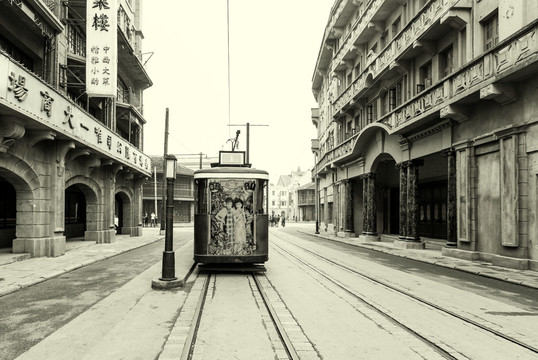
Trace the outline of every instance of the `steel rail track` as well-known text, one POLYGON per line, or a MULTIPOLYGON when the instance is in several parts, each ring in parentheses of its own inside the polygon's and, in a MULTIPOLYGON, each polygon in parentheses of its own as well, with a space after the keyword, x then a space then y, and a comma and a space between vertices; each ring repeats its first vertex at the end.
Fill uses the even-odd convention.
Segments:
MULTIPOLYGON (((269 298, 255 272, 247 272, 248 276, 252 278, 267 310, 280 340, 287 355, 290 360, 296 360, 300 359, 291 341, 285 331, 284 327, 280 321, 276 312, 270 302, 269 298)), ((209 288, 212 273, 208 273, 198 301, 194 316, 195 319, 188 337, 181 358, 183 360, 192 360, 193 358, 197 336, 201 321, 205 305, 205 301, 209 288)))
POLYGON ((328 281, 343 290, 354 298, 360 301, 370 308, 404 329, 418 338, 430 346, 443 357, 447 359, 459 359, 453 356, 450 352, 446 350, 431 340, 417 332, 400 321, 373 304, 365 298, 358 295, 350 290, 345 286, 336 281, 312 265, 307 263, 290 252, 275 244, 271 243, 272 246, 276 247, 278 252, 284 253, 291 257, 297 261, 320 275, 328 281))
MULTIPOLYGON (((383 286, 391 290, 404 295, 414 300, 429 306, 435 309, 481 329, 512 343, 538 354, 538 348, 532 346, 492 328, 443 307, 385 282, 362 273, 354 269, 337 262, 299 245, 288 241, 277 234, 271 234, 292 245, 326 262, 383 286)), ((301 260, 293 254, 279 246, 273 243, 270 244, 276 247, 315 271, 347 292, 365 302, 365 300, 350 291, 341 285, 335 282, 329 277, 317 269, 301 260)), ((429 339, 424 340, 431 344, 429 339)), ((425 338, 418 333, 417 336, 425 338)), ((393 320, 400 324, 395 318, 393 320)), ((390 318, 389 314, 384 314, 390 318)), ((452 358, 451 354, 446 353, 452 358)), ((403 323, 401 325, 407 328, 403 323)), ((371 306, 373 305, 366 301, 371 306)), ((444 352, 447 351, 440 349, 444 352)), ((382 311, 378 309, 376 311, 382 311)))

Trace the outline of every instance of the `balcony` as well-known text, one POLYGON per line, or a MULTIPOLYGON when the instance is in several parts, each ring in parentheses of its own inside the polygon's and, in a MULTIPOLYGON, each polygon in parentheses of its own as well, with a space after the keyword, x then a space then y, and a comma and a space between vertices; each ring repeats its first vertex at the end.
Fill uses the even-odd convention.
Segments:
POLYGON ((321 154, 321 157, 317 164, 316 169, 317 174, 323 174, 327 172, 329 167, 333 164, 341 162, 352 157, 353 151, 358 140, 360 133, 357 133, 339 144, 335 147, 326 151, 325 154, 321 154))
POLYGON ((315 204, 315 193, 314 184, 312 184, 307 187, 309 188, 299 189, 297 191, 298 195, 297 204, 299 207, 306 206, 314 206, 315 204))
POLYGON ((397 133, 404 128, 408 130, 426 121, 430 118, 449 118, 459 121, 466 121, 465 111, 461 111, 462 107, 466 106, 479 99, 493 99, 502 104, 514 100, 514 92, 510 85, 496 85, 501 79, 503 83, 517 80, 525 76, 532 76, 524 71, 535 68, 538 61, 538 42, 535 35, 538 30, 538 21, 535 21, 534 26, 518 33, 501 43, 489 52, 484 54, 463 68, 423 91, 405 104, 378 120, 392 129, 392 133, 397 133), (474 100, 469 96, 476 94, 474 100))
MULTIPOLYGON (((405 67, 406 60, 415 56, 420 52, 429 50, 431 40, 441 37, 448 27, 461 25, 462 17, 464 17, 464 11, 453 8, 455 0, 437 0, 421 11, 378 55, 370 57, 363 71, 343 93, 333 101, 334 111, 336 115, 352 100, 362 97, 373 84, 383 76, 391 77, 393 72, 405 67)), ((332 63, 333 68, 343 61, 346 53, 354 51, 356 42, 359 35, 373 20, 383 1, 379 0, 373 2, 370 8, 361 18, 356 33, 352 33, 332 63)))
POLYGON ((134 82, 138 82, 143 90, 152 86, 152 82, 143 65, 140 59, 135 52, 133 44, 129 38, 127 33, 120 29, 118 32, 118 62, 123 64, 123 69, 128 71, 129 75, 134 82))
POLYGON ((340 64, 347 58, 356 56, 351 54, 356 50, 357 45, 367 43, 370 38, 376 35, 379 31, 378 26, 376 29, 378 22, 383 22, 388 16, 391 13, 401 5, 401 2, 397 0, 377 0, 369 2, 368 8, 356 21, 350 31, 342 42, 342 46, 338 50, 334 59, 333 64, 340 64))
MULTIPOLYGON (((174 199, 182 201, 194 201, 194 189, 186 189, 182 187, 175 183, 174 190, 174 199)), ((143 186, 143 199, 155 199, 155 184, 152 179, 145 182, 143 186)), ((161 199, 162 195, 163 185, 161 181, 156 184, 157 192, 157 199, 161 199)))
POLYGON ((314 126, 318 127, 320 114, 319 109, 320 108, 311 108, 311 116, 312 122, 314 126))

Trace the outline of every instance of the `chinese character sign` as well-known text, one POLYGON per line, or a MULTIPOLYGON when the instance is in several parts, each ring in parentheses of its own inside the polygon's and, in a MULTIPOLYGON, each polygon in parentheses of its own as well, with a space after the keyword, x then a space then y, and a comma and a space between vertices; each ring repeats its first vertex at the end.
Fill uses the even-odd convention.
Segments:
POLYGON ((117 0, 87 0, 86 43, 86 91, 89 96, 106 97, 116 97, 117 75, 117 0))

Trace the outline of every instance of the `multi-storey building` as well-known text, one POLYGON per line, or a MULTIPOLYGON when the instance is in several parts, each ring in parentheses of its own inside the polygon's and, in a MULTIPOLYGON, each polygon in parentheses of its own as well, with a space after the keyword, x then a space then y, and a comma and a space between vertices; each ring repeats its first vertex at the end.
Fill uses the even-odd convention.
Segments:
POLYGON ((289 194, 288 190, 290 179, 288 175, 284 175, 279 177, 277 184, 271 183, 269 185, 269 216, 278 216, 282 217, 289 213, 289 194))
POLYGON ((25 252, 35 256, 58 256, 65 252, 66 239, 75 237, 100 243, 113 241, 116 231, 133 236, 141 235, 142 213, 142 182, 151 175, 151 160, 143 151, 143 127, 145 123, 142 106, 143 90, 152 85, 141 61, 140 0, 74 1, 45 0, 0 1, 0 100, 0 246, 18 253, 25 252))
POLYGON ((299 182, 291 189, 292 197, 292 206, 290 218, 296 221, 312 221, 316 220, 315 215, 315 185, 311 179, 311 172, 307 170, 299 180, 299 182))
MULTIPOLYGON (((195 167, 191 157, 186 159, 177 154, 178 161, 176 165, 176 178, 174 184, 174 202, 173 219, 175 223, 191 223, 194 219, 194 170, 201 167, 205 168, 210 167, 209 163, 204 159, 200 158, 195 167)), ((151 156, 153 167, 153 176, 145 181, 143 187, 143 214, 149 216, 153 213, 155 213, 159 221, 164 219, 163 206, 162 197, 163 199, 163 168, 164 166, 163 157, 151 156)))
POLYGON ((537 94, 538 80, 538 3, 534 1, 480 0, 336 0, 333 6, 324 34, 313 77, 313 92, 319 106, 311 112, 319 136, 311 143, 317 159, 313 175, 316 183, 319 219, 327 226, 332 225, 339 235, 355 234, 370 239, 392 235, 397 246, 423 248, 425 238, 446 239, 445 255, 482 260, 511 267, 538 269, 538 229, 536 220, 538 208, 538 98, 537 94))
POLYGON ((297 206, 297 199, 296 188, 300 185, 300 180, 304 173, 299 167, 296 171, 292 171, 290 175, 280 175, 277 184, 270 183, 269 196, 269 215, 284 217, 288 220, 296 220, 299 213, 297 206))

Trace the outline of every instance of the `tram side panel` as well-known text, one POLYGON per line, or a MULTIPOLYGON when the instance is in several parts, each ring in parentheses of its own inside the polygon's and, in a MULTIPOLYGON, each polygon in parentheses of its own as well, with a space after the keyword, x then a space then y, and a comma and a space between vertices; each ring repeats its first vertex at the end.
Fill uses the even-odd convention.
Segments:
POLYGON ((268 259, 268 247, 269 243, 268 238, 268 232, 269 220, 267 214, 259 214, 256 218, 256 237, 258 248, 258 253, 266 255, 265 261, 269 260, 268 259))
POLYGON ((204 214, 195 214, 194 223, 194 254, 198 254, 202 255, 207 254, 207 244, 209 244, 209 237, 210 233, 209 229, 210 223, 210 215, 204 214))

